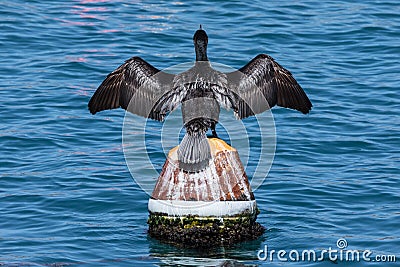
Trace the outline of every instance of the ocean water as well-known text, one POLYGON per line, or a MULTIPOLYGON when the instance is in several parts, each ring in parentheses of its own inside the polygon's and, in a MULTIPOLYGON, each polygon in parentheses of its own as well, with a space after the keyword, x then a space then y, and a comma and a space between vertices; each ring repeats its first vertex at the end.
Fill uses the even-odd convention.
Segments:
MULTIPOLYGON (((228 2, 224 1, 176 2, 84 0, 78 1, 36 1, 4 0, 0 7, 0 266, 215 266, 223 264, 240 266, 287 265, 278 258, 259 260, 256 253, 261 249, 277 250, 291 251, 337 249, 337 239, 346 239, 348 250, 371 251, 371 261, 378 256, 395 255, 398 264, 400 260, 400 112, 399 88, 400 32, 400 6, 397 1, 267 1, 228 2), (131 56, 139 56, 160 69, 195 60, 191 37, 201 23, 209 36, 209 59, 238 69, 259 53, 267 53, 292 72, 315 105, 309 115, 282 108, 272 109, 276 135, 276 152, 269 172, 254 193, 260 210, 258 221, 266 227, 266 232, 260 239, 235 246, 204 251, 176 248, 147 237, 147 194, 140 186, 140 178, 152 175, 146 167, 147 157, 126 163, 124 155, 123 133, 125 112, 121 109, 102 112, 93 116, 87 111, 87 102, 104 77, 131 56)), ((150 122, 146 134, 148 155, 157 170, 163 164, 165 151, 177 144, 177 139, 168 139, 165 148, 160 148, 157 131, 160 124, 150 122)), ((368 266, 372 264, 363 260, 359 262, 325 258, 321 261, 298 261, 290 264, 301 266, 368 266)), ((231 119, 232 113, 221 114, 220 132, 231 140, 238 138, 234 129, 243 123, 231 119)), ((247 120, 244 128, 250 136, 259 129, 256 120, 247 120)), ((249 173, 254 174, 252 154, 257 152, 251 151, 248 159, 249 173)), ((377 263, 373 266, 390 266, 396 263, 377 263)))

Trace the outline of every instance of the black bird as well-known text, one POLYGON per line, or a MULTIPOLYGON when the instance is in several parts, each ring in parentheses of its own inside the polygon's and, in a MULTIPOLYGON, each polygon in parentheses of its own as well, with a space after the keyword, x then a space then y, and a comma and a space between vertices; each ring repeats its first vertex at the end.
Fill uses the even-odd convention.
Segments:
POLYGON ((211 155, 206 133, 210 128, 214 137, 218 137, 214 128, 218 122, 220 110, 220 106, 228 109, 232 108, 236 117, 242 119, 265 111, 276 105, 297 110, 305 114, 311 110, 312 104, 301 87, 293 77, 291 73, 280 65, 271 57, 265 54, 260 54, 239 70, 231 73, 222 73, 212 68, 207 56, 208 35, 201 27, 193 36, 196 58, 193 68, 176 75, 163 72, 154 67, 139 57, 132 57, 107 76, 91 98, 88 105, 90 111, 93 115, 99 111, 121 107, 135 114, 157 120, 162 122, 166 115, 182 104, 182 116, 186 133, 179 146, 178 152, 179 168, 189 172, 199 172, 208 166, 211 155))

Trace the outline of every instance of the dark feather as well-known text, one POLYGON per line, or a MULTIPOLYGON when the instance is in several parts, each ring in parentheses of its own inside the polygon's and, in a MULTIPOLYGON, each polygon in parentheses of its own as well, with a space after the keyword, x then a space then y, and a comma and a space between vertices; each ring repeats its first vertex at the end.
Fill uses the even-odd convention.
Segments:
POLYGON ((271 57, 265 54, 260 54, 253 59, 238 71, 228 74, 231 90, 235 94, 237 99, 236 103, 237 109, 236 116, 241 119, 260 113, 271 108, 276 105, 297 110, 305 114, 311 110, 312 105, 309 99, 301 87, 289 71, 284 68, 271 57), (263 102, 262 95, 266 101, 263 102))
POLYGON ((159 109, 153 112, 153 108, 156 104, 170 89, 174 75, 162 72, 139 57, 132 57, 107 76, 98 88, 90 100, 88 106, 89 110, 93 114, 103 110, 119 108, 120 107, 133 113, 142 116, 162 121, 164 119, 164 115, 171 110, 159 109))

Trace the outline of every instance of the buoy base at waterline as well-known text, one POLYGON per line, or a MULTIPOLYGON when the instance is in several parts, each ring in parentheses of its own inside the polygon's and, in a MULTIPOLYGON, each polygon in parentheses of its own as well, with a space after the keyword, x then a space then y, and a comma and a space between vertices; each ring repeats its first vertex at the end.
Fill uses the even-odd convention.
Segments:
POLYGON ((236 150, 219 139, 208 139, 212 153, 212 159, 209 166, 203 171, 195 173, 189 173, 179 169, 177 159, 177 147, 171 149, 155 187, 148 205, 150 215, 148 221, 149 228, 148 232, 150 236, 161 241, 184 247, 202 247, 206 248, 230 245, 243 241, 257 239, 266 229, 256 221, 259 211, 242 164, 236 150))
POLYGON ((170 216, 165 214, 150 213, 148 221, 149 227, 148 231, 150 236, 159 240, 165 242, 181 247, 198 248, 207 248, 221 246, 229 246, 243 241, 256 239, 263 234, 265 228, 254 219, 245 215, 240 215, 236 217, 227 217, 223 218, 215 217, 202 217, 189 215, 181 217, 170 216))

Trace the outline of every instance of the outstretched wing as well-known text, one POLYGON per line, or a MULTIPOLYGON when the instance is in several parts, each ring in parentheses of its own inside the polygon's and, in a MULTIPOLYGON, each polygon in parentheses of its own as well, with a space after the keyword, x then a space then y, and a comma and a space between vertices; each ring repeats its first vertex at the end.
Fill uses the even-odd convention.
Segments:
POLYGON ((121 107, 126 110, 138 115, 162 121, 166 113, 171 110, 159 109, 156 112, 153 108, 162 96, 170 90, 174 75, 162 72, 139 57, 132 57, 108 75, 98 88, 88 103, 89 110, 93 114, 103 110, 113 109, 121 107))
POLYGON ((311 110, 312 104, 304 91, 289 71, 284 68, 268 55, 264 54, 259 54, 247 64, 236 72, 230 73, 229 77, 231 89, 236 95, 237 100, 235 113, 238 118, 242 119, 264 111, 271 108, 276 105, 287 108, 294 109, 306 114, 311 110))

